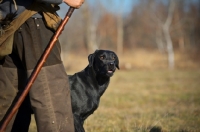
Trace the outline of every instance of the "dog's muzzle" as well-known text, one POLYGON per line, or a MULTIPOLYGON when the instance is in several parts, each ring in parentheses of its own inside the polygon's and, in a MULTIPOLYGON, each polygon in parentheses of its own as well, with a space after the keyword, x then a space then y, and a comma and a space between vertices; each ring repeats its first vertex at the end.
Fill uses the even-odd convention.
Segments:
POLYGON ((108 64, 108 71, 106 72, 110 73, 113 73, 115 70, 115 64, 112 62, 108 64))

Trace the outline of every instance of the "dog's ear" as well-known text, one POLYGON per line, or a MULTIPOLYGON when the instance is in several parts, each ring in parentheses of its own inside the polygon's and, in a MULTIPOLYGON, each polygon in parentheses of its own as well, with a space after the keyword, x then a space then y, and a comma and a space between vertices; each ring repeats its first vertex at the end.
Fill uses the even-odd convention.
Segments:
POLYGON ((94 66, 93 65, 94 60, 94 56, 95 55, 91 54, 88 56, 89 66, 90 67, 94 66))
POLYGON ((113 52, 115 56, 115 66, 119 69, 120 69, 119 66, 119 60, 117 55, 113 52))
POLYGON ((94 57, 95 59, 96 54, 98 51, 97 49, 94 53, 89 55, 88 58, 89 63, 89 67, 92 67, 94 62, 94 57))

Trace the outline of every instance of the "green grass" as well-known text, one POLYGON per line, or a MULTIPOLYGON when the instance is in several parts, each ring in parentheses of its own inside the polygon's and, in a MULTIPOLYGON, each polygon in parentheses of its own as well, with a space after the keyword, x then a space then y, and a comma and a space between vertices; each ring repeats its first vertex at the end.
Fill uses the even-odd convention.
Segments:
MULTIPOLYGON (((115 74, 111 79, 111 83, 103 96, 102 96, 99 108, 86 120, 84 126, 87 132, 155 132, 159 130, 163 132, 200 132, 200 70, 175 70, 171 71, 167 70, 136 70, 128 71, 118 70, 115 74)), ((35 130, 33 121, 30 132, 35 130)))

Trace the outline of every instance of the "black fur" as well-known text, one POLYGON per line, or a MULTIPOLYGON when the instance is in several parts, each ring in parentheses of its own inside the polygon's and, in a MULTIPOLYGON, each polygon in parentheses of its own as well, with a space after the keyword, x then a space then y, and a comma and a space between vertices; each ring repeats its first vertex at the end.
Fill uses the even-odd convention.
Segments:
POLYGON ((69 79, 71 92, 72 105, 72 109, 74 117, 74 121, 75 131, 78 132, 83 132, 85 131, 83 126, 84 122, 85 119, 95 111, 98 107, 100 100, 100 98, 107 88, 109 84, 110 78, 118 67, 119 70, 119 61, 117 56, 114 52, 106 50, 96 50, 94 53, 89 55, 88 58, 89 64, 83 71, 76 73, 73 75, 69 75, 69 79))

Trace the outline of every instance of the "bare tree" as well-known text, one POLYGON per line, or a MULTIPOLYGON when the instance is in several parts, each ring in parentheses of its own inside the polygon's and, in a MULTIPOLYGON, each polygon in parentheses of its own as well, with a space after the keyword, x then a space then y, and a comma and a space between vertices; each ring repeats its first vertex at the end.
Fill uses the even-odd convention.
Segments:
POLYGON ((117 19, 117 53, 120 55, 124 54, 123 53, 123 37, 124 33, 123 22, 123 15, 122 17, 123 12, 123 8, 120 8, 117 19))
POLYGON ((123 39, 124 34, 123 13, 124 2, 122 1, 123 2, 119 1, 121 2, 115 2, 118 0, 110 0, 108 1, 107 2, 108 5, 112 5, 112 7, 110 7, 112 11, 113 12, 115 12, 111 14, 114 16, 115 16, 116 26, 114 27, 114 25, 111 25, 109 26, 116 29, 113 30, 116 30, 117 36, 115 37, 116 47, 118 55, 122 55, 123 53, 123 43, 124 37, 123 39))
POLYGON ((84 38, 86 46, 88 53, 91 53, 93 50, 93 44, 95 43, 94 36, 92 32, 95 31, 93 24, 91 20, 91 16, 89 6, 87 2, 86 2, 82 12, 83 16, 84 27, 84 31, 85 35, 84 33, 84 38))
POLYGON ((162 27, 163 31, 166 41, 167 45, 168 59, 169 68, 172 69, 173 69, 175 64, 174 59, 174 53, 173 44, 171 38, 169 28, 170 30, 170 24, 171 26, 174 11, 175 7, 175 2, 174 0, 170 0, 169 10, 168 11, 168 15, 166 20, 164 24, 162 24, 162 27))
MULTIPOLYGON (((158 25, 156 33, 156 40, 158 47, 158 49, 163 50, 164 48, 163 49, 164 44, 162 43, 166 42, 166 48, 168 55, 168 65, 170 69, 173 69, 175 65, 174 56, 174 50, 172 40, 170 34, 170 28, 172 21, 173 16, 174 14, 175 6, 175 2, 174 0, 170 0, 169 2, 169 6, 167 14, 167 17, 165 21, 163 22, 154 14, 152 14, 153 17, 156 21, 158 25), (165 41, 163 39, 164 37, 165 41)), ((154 4, 152 4, 154 7, 155 2, 154 4)))
POLYGON ((104 12, 105 11, 101 9, 102 7, 100 1, 95 2, 98 3, 100 10, 96 10, 96 7, 94 10, 89 4, 88 2, 86 2, 84 7, 83 8, 82 14, 83 14, 84 31, 85 35, 84 34, 85 38, 85 43, 88 53, 90 53, 97 49, 99 49, 99 47, 101 43, 100 44, 101 40, 101 38, 99 35, 97 38, 97 27, 98 27, 97 25, 100 17, 104 12))

